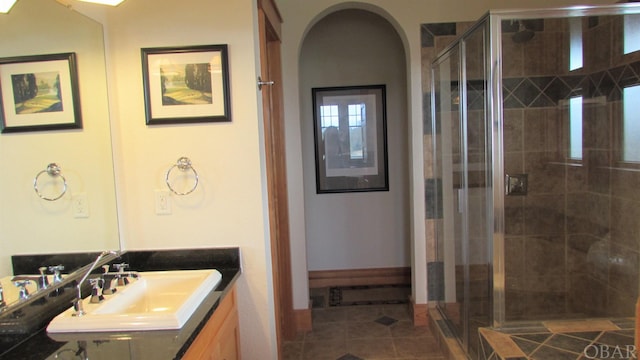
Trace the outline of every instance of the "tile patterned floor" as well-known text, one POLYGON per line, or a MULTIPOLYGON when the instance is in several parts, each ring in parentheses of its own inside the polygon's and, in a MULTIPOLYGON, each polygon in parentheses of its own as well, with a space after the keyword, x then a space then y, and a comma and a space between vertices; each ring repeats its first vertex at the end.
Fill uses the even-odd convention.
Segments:
MULTIPOLYGON (((634 319, 622 319, 586 321, 568 321, 569 326, 564 326, 554 329, 553 325, 533 331, 524 329, 506 330, 499 332, 485 329, 481 330, 482 348, 481 359, 521 359, 544 360, 577 360, 600 359, 637 359, 634 343, 634 319), (504 355, 505 341, 500 341, 500 336, 518 347, 514 348, 519 354, 504 355)), ((556 323, 563 323, 561 320, 556 323)))
POLYGON ((369 305, 320 308, 312 310, 313 322, 313 331, 299 335, 294 341, 285 342, 283 360, 362 360, 373 359, 396 360, 422 359, 431 360, 445 360, 444 355, 439 351, 437 340, 428 327, 414 327, 412 323, 408 305, 369 305))

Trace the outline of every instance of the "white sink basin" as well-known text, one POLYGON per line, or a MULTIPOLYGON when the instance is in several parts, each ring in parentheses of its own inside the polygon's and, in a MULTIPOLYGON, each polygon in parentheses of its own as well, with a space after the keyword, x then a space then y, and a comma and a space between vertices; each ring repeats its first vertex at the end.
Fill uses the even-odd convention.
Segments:
POLYGON ((128 286, 118 287, 117 293, 110 295, 105 295, 105 300, 97 304, 90 304, 89 298, 85 298, 83 304, 85 315, 81 316, 74 316, 74 309, 70 308, 53 319, 47 327, 47 331, 51 333, 70 332, 99 332, 179 329, 183 326, 206 296, 219 285, 222 277, 218 271, 213 269, 189 270, 146 272, 141 272, 138 280, 132 280, 128 286))

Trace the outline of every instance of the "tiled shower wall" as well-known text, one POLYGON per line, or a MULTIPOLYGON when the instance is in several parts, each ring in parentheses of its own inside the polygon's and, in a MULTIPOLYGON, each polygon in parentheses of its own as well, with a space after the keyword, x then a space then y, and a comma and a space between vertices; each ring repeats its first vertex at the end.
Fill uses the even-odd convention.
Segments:
POLYGON ((640 181, 637 165, 620 163, 621 100, 623 87, 640 83, 640 65, 638 53, 622 56, 622 17, 583 18, 584 66, 579 70, 569 72, 569 22, 565 19, 551 19, 532 21, 539 30, 529 42, 516 44, 507 33, 503 39, 505 173, 528 173, 529 187, 527 196, 507 196, 505 200, 506 312, 508 320, 530 320, 538 318, 598 316, 631 316, 638 293, 638 264, 639 236, 640 195, 633 189, 640 181), (575 96, 583 96, 583 146, 581 159, 569 159, 569 114, 567 100, 575 96))
MULTIPOLYGON (((640 244, 640 166, 620 162, 620 137, 622 117, 622 88, 640 84, 640 56, 637 52, 624 56, 622 50, 622 17, 592 17, 583 19, 585 57, 583 69, 569 72, 567 19, 527 20, 527 26, 535 30, 534 39, 524 43, 514 43, 511 38, 515 23, 503 23, 503 73, 505 153, 504 164, 507 173, 526 173, 530 177, 527 196, 508 196, 505 200, 506 237, 505 242, 507 320, 576 316, 630 316, 638 293, 638 262, 640 244), (567 161, 568 135, 567 99, 579 95, 583 97, 583 159, 567 161)), ((439 134, 432 134, 429 104, 430 78, 430 63, 437 53, 469 27, 472 23, 423 24, 423 81, 425 113, 424 135, 427 251, 428 258, 429 300, 438 300, 442 295, 442 284, 438 282, 441 265, 436 259, 434 229, 440 213, 439 181, 434 177, 432 159, 432 140, 439 134)))

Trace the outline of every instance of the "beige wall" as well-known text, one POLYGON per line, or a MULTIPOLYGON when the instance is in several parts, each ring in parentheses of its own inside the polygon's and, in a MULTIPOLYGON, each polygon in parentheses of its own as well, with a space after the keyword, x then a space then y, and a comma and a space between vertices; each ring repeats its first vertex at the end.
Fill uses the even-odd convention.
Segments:
POLYGON ((111 111, 120 213, 121 240, 125 249, 193 248, 204 247, 239 246, 241 250, 243 273, 237 284, 243 359, 275 358, 266 354, 275 354, 275 339, 266 199, 261 119, 259 94, 256 87, 257 63, 256 3, 252 0, 219 1, 193 0, 160 3, 156 0, 137 0, 126 2, 106 12, 106 23, 111 111), (187 45, 228 44, 229 56, 232 122, 177 125, 146 126, 145 119, 140 48, 187 45), (164 174, 180 156, 189 156, 200 177, 198 188, 190 195, 171 197, 172 215, 155 215, 154 190, 165 189, 164 174))

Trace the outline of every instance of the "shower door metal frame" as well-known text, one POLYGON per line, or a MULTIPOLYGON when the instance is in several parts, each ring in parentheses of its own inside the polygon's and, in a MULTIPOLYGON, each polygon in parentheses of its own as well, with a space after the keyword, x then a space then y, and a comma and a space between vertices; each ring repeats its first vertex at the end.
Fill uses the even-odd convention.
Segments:
MULTIPOLYGON (((484 54, 490 54, 491 42, 488 16, 485 16, 470 28, 457 40, 442 50, 432 63, 431 78, 435 79, 434 65, 441 63, 454 48, 458 47, 459 101, 459 116, 457 120, 460 124, 461 137, 460 142, 463 168, 464 168, 461 188, 458 193, 458 210, 465 214, 462 218, 462 237, 464 242, 469 243, 469 211, 468 192, 469 188, 468 167, 469 162, 468 155, 468 129, 467 84, 466 49, 467 39, 478 30, 484 26, 484 54), (463 192, 462 201, 460 196, 463 192)), ((465 352, 469 352, 469 338, 473 335, 469 333, 469 299, 470 293, 469 278, 470 274, 469 269, 470 258, 468 245, 461 248, 464 267, 463 308, 461 312, 463 320, 463 337, 458 339, 465 352)), ((485 78, 487 82, 484 105, 485 113, 484 128, 492 134, 492 126, 487 126, 488 119, 492 119, 491 104, 492 75, 491 62, 485 61, 485 78)), ((435 121, 436 117, 436 89, 432 87, 432 98, 431 115, 433 120, 432 127, 432 133, 437 134, 435 121)), ((491 238, 493 227, 488 223, 487 230, 487 254, 494 254, 491 238)), ((490 138, 485 138, 485 153, 495 156, 489 150, 493 149, 494 140, 490 138)), ((433 140, 433 163, 437 164, 437 140, 433 140)), ((494 259, 493 255, 488 260, 489 271, 492 272, 494 259)), ((494 276, 489 276, 487 287, 492 290, 494 276)), ((493 323, 495 310, 489 313, 489 323, 493 323)), ((489 300, 489 308, 495 308, 492 296, 489 300)), ((488 214, 486 219, 493 219, 492 214, 488 214)), ((492 201, 492 197, 487 196, 487 201, 492 201)), ((487 186, 495 187, 494 182, 487 186)), ((442 309, 437 305, 438 310, 442 313, 442 309)), ((493 181, 493 174, 489 179, 493 181)), ((487 206, 488 210, 493 207, 487 206)))
MULTIPOLYGON (((437 100, 436 96, 437 92, 435 85, 436 73, 435 68, 448 59, 454 57, 450 54, 457 49, 457 57, 456 61, 457 65, 459 86, 458 93, 460 97, 458 108, 459 114, 456 120, 459 124, 463 124, 462 109, 462 105, 465 103, 462 86, 463 82, 463 68, 461 64, 462 58, 462 48, 460 41, 456 41, 445 48, 433 61, 431 67, 431 73, 432 85, 431 98, 432 104, 431 108, 432 124, 432 134, 437 134, 437 115, 436 110, 438 107, 436 104, 437 100)), ((460 338, 453 326, 449 321, 444 322, 451 332, 456 334, 456 338, 464 350, 467 351, 468 341, 468 328, 466 324, 467 312, 466 301, 463 301, 463 306, 461 313, 463 317, 463 322, 462 337, 460 338)), ((437 150, 438 144, 441 140, 433 139, 432 144, 433 148, 432 153, 434 166, 437 167, 439 154, 437 150)), ((443 318, 447 319, 446 310, 442 308, 440 301, 437 301, 436 309, 442 314, 443 318)), ((463 287, 463 300, 468 292, 468 285, 466 280, 463 287)), ((447 277, 447 267, 445 263, 443 270, 443 282, 447 277)), ((443 297, 441 300, 446 302, 447 292, 445 282, 443 297)), ((458 209, 467 207, 466 201, 461 204, 458 199, 458 209)), ((467 249, 463 247, 462 259, 467 259, 467 249)), ((438 240, 436 238, 436 253, 440 253, 438 240)), ((466 226, 463 226, 463 239, 467 235, 466 226)), ((468 270, 465 266, 465 271, 464 278, 467 280, 468 270)), ((467 184, 466 177, 462 179, 462 184, 467 184)), ((443 132, 445 124, 441 122, 440 126, 443 132)), ((440 190, 444 192, 444 183, 440 190)), ((442 201, 445 201, 443 194, 441 194, 442 201)), ((445 207, 443 203, 443 212, 445 207)), ((455 263, 455 254, 454 256, 454 265, 455 263)), ((442 214, 443 219, 444 221, 444 214, 442 214)), ((444 223, 442 226, 447 227, 444 223)), ((463 216, 463 222, 465 221, 463 216)))

